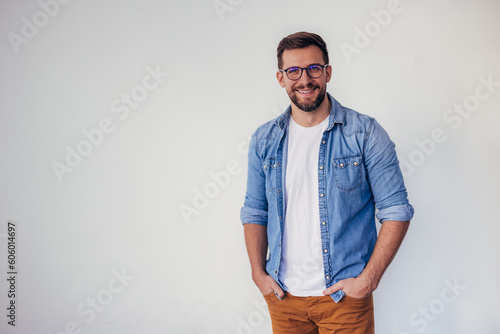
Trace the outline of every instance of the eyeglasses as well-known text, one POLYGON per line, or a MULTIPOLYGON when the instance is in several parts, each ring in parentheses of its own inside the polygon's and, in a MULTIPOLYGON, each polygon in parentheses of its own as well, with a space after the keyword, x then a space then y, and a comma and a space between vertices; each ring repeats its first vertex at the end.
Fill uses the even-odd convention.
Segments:
POLYGON ((313 64, 308 67, 304 68, 298 67, 291 67, 287 69, 278 69, 282 72, 285 72, 288 78, 293 81, 300 79, 303 73, 303 70, 306 70, 307 74, 312 78, 318 78, 322 75, 324 68, 328 66, 328 64, 322 65, 317 64, 313 64))

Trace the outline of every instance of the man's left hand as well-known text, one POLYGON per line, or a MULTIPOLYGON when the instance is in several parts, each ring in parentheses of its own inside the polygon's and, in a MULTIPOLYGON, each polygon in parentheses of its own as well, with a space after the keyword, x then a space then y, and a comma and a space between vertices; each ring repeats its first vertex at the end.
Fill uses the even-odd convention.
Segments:
POLYGON ((335 292, 339 290, 343 290, 345 294, 351 297, 358 298, 366 298, 375 290, 371 288, 371 283, 359 276, 355 278, 348 278, 340 281, 323 291, 323 295, 330 295, 335 292))

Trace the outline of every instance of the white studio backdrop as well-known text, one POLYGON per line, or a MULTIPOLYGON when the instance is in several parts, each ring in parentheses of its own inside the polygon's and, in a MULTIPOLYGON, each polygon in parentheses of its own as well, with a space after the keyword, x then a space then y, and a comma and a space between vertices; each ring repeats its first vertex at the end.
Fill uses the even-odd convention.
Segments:
POLYGON ((0 4, 0 142, 2 158, 0 166, 0 333, 107 333, 157 333, 256 334, 272 332, 265 304, 251 278, 239 215, 246 187, 246 151, 250 134, 261 124, 281 113, 289 103, 285 92, 276 81, 276 48, 280 38, 302 29, 322 35, 329 47, 333 78, 327 89, 344 105, 377 118, 396 143, 410 197, 416 212, 406 239, 375 294, 376 331, 383 334, 446 333, 500 334, 500 252, 498 214, 500 179, 497 172, 500 161, 500 42, 500 0, 262 1, 234 0, 159 1, 2 0, 0 4))

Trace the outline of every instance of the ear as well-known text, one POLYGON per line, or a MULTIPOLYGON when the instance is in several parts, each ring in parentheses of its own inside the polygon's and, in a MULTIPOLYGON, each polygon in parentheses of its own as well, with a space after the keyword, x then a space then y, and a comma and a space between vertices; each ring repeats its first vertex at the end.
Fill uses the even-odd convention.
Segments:
POLYGON ((331 65, 328 65, 325 70, 326 70, 326 82, 328 83, 330 81, 332 74, 332 69, 331 65))
POLYGON ((277 79, 281 87, 284 88, 285 86, 284 78, 283 74, 284 73, 278 70, 276 74, 277 79))

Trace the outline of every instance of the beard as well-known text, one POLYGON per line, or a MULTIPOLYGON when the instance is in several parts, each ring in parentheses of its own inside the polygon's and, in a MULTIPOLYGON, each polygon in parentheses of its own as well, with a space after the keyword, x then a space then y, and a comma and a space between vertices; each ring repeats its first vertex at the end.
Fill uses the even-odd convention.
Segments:
POLYGON ((292 92, 287 92, 292 102, 300 109, 305 112, 311 112, 317 109, 323 102, 326 95, 326 87, 321 88, 320 86, 312 84, 308 84, 307 86, 303 86, 295 88, 294 87, 292 92), (299 94, 296 90, 312 90, 317 88, 319 89, 319 93, 317 97, 313 101, 307 102, 308 101, 302 102, 299 101, 299 94))

